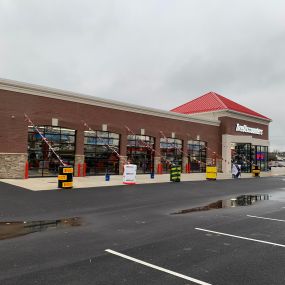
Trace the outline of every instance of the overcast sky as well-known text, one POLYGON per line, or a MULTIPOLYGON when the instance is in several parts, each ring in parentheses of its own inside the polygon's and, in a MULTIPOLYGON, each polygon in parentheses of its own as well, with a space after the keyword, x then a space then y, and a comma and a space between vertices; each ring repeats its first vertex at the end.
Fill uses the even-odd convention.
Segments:
POLYGON ((118 0, 56 0, 51 1, 29 0, 0 0, 0 77, 53 87, 167 110, 191 100, 209 91, 213 91, 274 119, 270 129, 271 149, 285 150, 285 11, 285 0, 279 0, 118 0))

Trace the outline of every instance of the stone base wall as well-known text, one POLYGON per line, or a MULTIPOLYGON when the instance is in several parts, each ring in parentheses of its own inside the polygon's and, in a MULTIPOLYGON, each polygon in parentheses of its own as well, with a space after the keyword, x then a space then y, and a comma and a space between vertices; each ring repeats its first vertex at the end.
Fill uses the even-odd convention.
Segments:
POLYGON ((26 162, 28 158, 27 154, 21 153, 0 153, 0 179, 13 179, 17 178, 22 179, 25 177, 25 168, 26 162))
POLYGON ((85 156, 83 155, 75 155, 74 170, 74 176, 78 176, 78 165, 81 164, 80 176, 84 175, 83 174, 83 170, 82 165, 84 164, 85 160, 85 156))

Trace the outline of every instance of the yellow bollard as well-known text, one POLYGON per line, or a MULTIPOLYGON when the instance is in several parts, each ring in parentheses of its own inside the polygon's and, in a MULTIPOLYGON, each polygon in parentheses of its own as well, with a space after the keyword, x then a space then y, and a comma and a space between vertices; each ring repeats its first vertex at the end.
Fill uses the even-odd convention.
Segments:
POLYGON ((217 167, 215 166, 207 166, 206 169, 206 179, 209 180, 216 180, 217 178, 217 167))

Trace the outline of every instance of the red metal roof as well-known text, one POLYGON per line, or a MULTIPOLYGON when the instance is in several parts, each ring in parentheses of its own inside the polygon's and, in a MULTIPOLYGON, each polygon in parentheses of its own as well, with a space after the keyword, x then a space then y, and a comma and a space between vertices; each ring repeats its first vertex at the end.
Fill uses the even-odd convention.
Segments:
POLYGON ((222 96, 214 92, 210 92, 197 98, 184 104, 173 109, 171 111, 184 114, 191 114, 198 113, 215 111, 224 110, 230 110, 234 111, 248 115, 258 117, 264 119, 270 120, 269 118, 254 111, 237 103, 222 96))

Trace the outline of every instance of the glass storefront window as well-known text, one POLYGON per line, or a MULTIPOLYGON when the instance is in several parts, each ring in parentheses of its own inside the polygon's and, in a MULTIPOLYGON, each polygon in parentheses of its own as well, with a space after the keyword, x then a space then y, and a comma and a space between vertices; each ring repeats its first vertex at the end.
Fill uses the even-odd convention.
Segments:
POLYGON ((241 168, 242 172, 247 172, 247 173, 251 172, 251 169, 252 165, 256 165, 260 167, 261 171, 267 171, 268 169, 268 147, 266 146, 252 145, 248 143, 247 144, 239 143, 232 143, 231 147, 232 157, 232 163, 236 163, 241 165, 241 168))
POLYGON ((137 166, 137 173, 150 173, 153 171, 154 167, 154 146, 155 140, 153 137, 141 135, 128 135, 127 140, 128 138, 127 147, 127 158, 130 163, 138 165, 137 166))
MULTIPOLYGON (((28 150, 29 172, 29 177, 46 176, 57 176, 60 163, 58 159, 43 140, 36 130, 31 126, 29 126, 28 131, 28 150)), ((38 129, 42 134, 48 141, 55 151, 66 164, 74 166, 75 148, 75 137, 76 131, 74 130, 59 127, 47 126, 39 126, 38 129)))
POLYGON ((164 174, 165 173, 169 173, 171 165, 174 164, 182 167, 182 140, 173 138, 161 138, 160 141, 160 145, 161 161, 164 174))
POLYGON ((207 144, 205 141, 195 140, 189 140, 187 144, 188 153, 190 166, 190 171, 193 172, 205 172, 206 170, 207 149, 207 144))
POLYGON ((84 131, 84 151, 86 166, 86 175, 98 175, 107 173, 112 174, 119 174, 119 156, 115 153, 119 153, 119 134, 109 132, 99 131, 84 131))
POLYGON ((263 146, 255 145, 257 146, 252 146, 252 163, 260 167, 261 171, 267 171, 268 169, 268 148, 267 146, 263 146))

